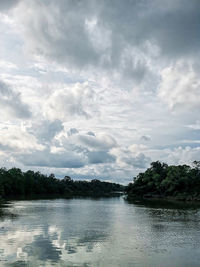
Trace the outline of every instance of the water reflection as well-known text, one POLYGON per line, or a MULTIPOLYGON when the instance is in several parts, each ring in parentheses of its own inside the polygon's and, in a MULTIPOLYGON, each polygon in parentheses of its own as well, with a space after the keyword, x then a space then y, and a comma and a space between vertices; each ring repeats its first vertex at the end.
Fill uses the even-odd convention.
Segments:
POLYGON ((200 202, 191 202, 177 201, 158 199, 126 199, 126 202, 130 204, 134 204, 134 205, 142 207, 155 208, 169 209, 188 210, 198 210, 200 207, 200 202))
MULTIPOLYGON (((9 219, 13 220, 17 218, 17 214, 14 213, 10 211, 10 209, 11 203, 7 202, 8 203, 0 203, 0 219, 1 221, 5 219, 9 219)), ((1 227, 0 229, 1 231, 1 227)))
POLYGON ((16 220, 14 224, 9 216, 2 216, 0 224, 1 234, 0 232, 1 255, 1 261, 7 265, 12 266, 26 266, 27 263, 36 265, 33 266, 49 266, 57 264, 62 265, 63 258, 66 261, 74 261, 73 254, 80 255, 84 253, 91 253, 98 250, 98 243, 106 239, 110 231, 110 218, 112 218, 112 209, 110 205, 105 208, 104 202, 75 199, 73 200, 53 200, 17 201, 8 206, 3 208, 5 214, 15 214, 16 220))
MULTIPOLYGON (((147 200, 143 200, 139 201, 135 201, 137 202, 129 201, 127 202, 130 204, 134 204, 136 207, 145 208, 145 209, 147 213, 153 221, 162 221, 171 223, 174 222, 180 222, 185 224, 186 227, 189 222, 189 226, 190 225, 194 223, 199 223, 200 217, 199 219, 200 212, 199 214, 200 208, 200 203, 174 202, 165 201, 147 200)), ((143 209, 137 209, 137 212, 142 212, 143 214, 143 209)))
POLYGON ((136 216, 143 214, 143 219, 146 225, 148 224, 148 237, 146 236, 147 243, 146 249, 157 254, 162 253, 169 255, 173 258, 173 263, 169 258, 167 259, 168 263, 164 263, 164 266, 187 266, 198 266, 198 262, 200 258, 197 250, 200 246, 200 203, 171 202, 167 201, 145 200, 140 201, 128 201, 127 203, 136 207, 135 210, 136 216))
POLYGON ((198 206, 179 206, 169 203, 141 202, 131 203, 125 201, 121 198, 105 199, 96 200, 88 199, 67 199, 20 201, 14 201, 0 209, 0 260, 0 266, 95 266, 159 266, 166 267, 199 266, 200 256, 198 251, 200 244, 200 215, 198 206))

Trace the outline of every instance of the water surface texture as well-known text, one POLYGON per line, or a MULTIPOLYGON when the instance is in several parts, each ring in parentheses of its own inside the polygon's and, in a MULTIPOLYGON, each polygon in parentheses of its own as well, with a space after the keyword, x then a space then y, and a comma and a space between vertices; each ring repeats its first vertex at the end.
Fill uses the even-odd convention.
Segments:
POLYGON ((148 266, 169 267, 200 266, 200 211, 198 207, 187 207, 185 204, 176 206, 172 205, 161 205, 157 203, 130 203, 121 198, 81 199, 68 199, 13 201, 6 205, 0 208, 0 266, 79 266, 100 266, 104 267, 109 266, 148 266))

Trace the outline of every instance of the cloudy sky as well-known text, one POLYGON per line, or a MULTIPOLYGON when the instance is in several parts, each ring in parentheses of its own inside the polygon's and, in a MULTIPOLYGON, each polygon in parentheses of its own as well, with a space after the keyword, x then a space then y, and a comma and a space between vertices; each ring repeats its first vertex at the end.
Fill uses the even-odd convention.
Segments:
POLYGON ((136 175, 147 168, 152 161, 160 160, 170 164, 190 164, 195 160, 200 160, 200 17, 200 0, 125 0, 44 0, 0 0, 0 159, 1 165, 9 168, 15 166, 25 170, 30 169, 49 174, 53 172, 58 177, 69 175, 74 178, 84 179, 99 178, 126 184, 136 175))

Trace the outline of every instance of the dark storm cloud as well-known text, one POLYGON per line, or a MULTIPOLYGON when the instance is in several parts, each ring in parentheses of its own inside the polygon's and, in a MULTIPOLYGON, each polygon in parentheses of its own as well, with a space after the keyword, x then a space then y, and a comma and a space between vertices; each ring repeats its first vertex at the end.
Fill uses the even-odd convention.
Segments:
POLYGON ((48 58, 67 65, 82 68, 88 66, 99 66, 105 69, 117 69, 126 76, 130 76, 137 80, 141 80, 148 71, 147 60, 145 57, 153 54, 155 47, 159 52, 159 54, 169 59, 191 55, 195 55, 200 46, 200 36, 199 32, 200 20, 200 1, 194 0, 188 1, 184 0, 166 1, 164 6, 162 1, 154 0, 143 1, 131 0, 124 2, 120 0, 100 1, 93 1, 89 0, 81 1, 62 0, 58 1, 49 0, 47 1, 30 1, 31 5, 24 0, 25 9, 27 4, 32 16, 23 15, 27 36, 26 42, 35 53, 39 53, 48 58), (36 19, 38 23, 33 23, 36 19))
POLYGON ((19 0, 1 0, 0 3, 0 12, 3 12, 8 10, 18 4, 19 0))
MULTIPOLYGON (((185 0, 173 0, 166 1, 164 6, 162 1, 155 0, 137 1, 126 1, 126 6, 122 1, 119 0, 115 1, 104 1, 104 8, 101 14, 101 23, 108 23, 110 29, 112 29, 113 38, 121 39, 125 41, 125 43, 135 46, 143 45, 147 41, 158 46, 164 55, 172 56, 177 55, 185 55, 185 53, 195 53, 194 48, 199 50, 200 38, 199 30, 200 20, 200 2, 196 0, 189 1, 185 0)), ((114 40, 112 42, 114 46, 114 40)))
POLYGON ((28 105, 22 102, 21 97, 20 93, 14 91, 10 86, 5 83, 1 81, 0 82, 0 104, 2 116, 18 118, 23 119, 27 119, 31 117, 31 113, 28 105))

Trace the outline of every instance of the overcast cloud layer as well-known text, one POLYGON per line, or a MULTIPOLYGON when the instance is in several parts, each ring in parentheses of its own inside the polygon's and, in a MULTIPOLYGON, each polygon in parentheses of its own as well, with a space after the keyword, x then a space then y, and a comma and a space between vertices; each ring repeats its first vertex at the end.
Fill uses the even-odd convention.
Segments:
POLYGON ((164 1, 154 0, 99 0, 61 0, 57 1, 51 0, 42 1, 36 0, 1 0, 0 5, 0 28, 1 32, 0 47, 0 153, 1 165, 7 167, 17 166, 24 170, 31 169, 47 173, 54 172, 58 178, 68 174, 74 178, 98 178, 127 184, 136 175, 147 168, 152 161, 159 160, 171 164, 190 164, 195 160, 200 160, 200 62, 200 0, 168 0, 164 1))

